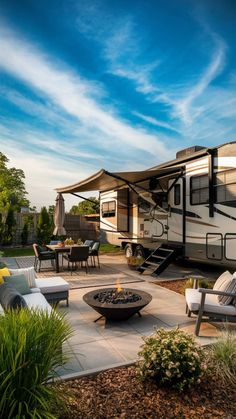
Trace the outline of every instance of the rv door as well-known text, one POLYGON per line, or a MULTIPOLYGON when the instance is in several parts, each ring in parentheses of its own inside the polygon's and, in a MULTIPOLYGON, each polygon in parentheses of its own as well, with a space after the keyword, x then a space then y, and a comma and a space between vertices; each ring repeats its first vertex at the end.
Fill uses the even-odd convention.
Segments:
MULTIPOLYGON (((183 243, 183 224, 184 220, 183 197, 183 178, 180 178, 173 186, 169 193, 168 200, 169 207, 168 218, 168 242, 183 243)), ((174 182, 174 180, 169 180, 169 189, 174 182)))

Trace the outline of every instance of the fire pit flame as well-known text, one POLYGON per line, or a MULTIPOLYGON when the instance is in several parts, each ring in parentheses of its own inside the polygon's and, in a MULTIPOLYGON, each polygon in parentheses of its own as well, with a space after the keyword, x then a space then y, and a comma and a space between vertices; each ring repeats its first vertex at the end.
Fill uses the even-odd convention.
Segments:
POLYGON ((121 286, 119 279, 117 279, 116 283, 116 287, 117 293, 119 293, 123 292, 123 288, 121 286))

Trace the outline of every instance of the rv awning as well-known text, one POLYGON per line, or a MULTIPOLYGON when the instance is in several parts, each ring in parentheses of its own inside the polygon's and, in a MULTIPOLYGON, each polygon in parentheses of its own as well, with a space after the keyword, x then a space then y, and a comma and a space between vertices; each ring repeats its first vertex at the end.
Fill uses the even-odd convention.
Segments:
POLYGON ((72 193, 92 191, 104 191, 108 190, 117 189, 127 184, 135 185, 137 186, 153 177, 160 177, 166 175, 170 175, 177 174, 181 172, 181 166, 174 166, 172 167, 155 169, 142 171, 124 172, 109 172, 103 169, 86 179, 81 181, 78 183, 64 187, 58 188, 55 190, 59 193, 72 193))

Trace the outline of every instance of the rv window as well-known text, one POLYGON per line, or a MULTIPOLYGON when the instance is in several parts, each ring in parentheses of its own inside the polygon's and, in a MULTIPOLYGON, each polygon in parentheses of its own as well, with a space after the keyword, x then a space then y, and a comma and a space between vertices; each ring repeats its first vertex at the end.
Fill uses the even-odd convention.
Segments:
POLYGON ((103 218, 110 217, 114 217, 116 212, 116 202, 114 201, 110 201, 102 204, 101 213, 102 211, 102 216, 103 218))
POLYGON ((181 200, 180 193, 180 184, 176 184, 174 187, 174 204, 176 205, 180 205, 181 200))
POLYGON ((205 204, 209 202, 209 184, 208 175, 201 175, 199 176, 194 176, 190 178, 190 201, 191 205, 205 204))
POLYGON ((234 168, 233 170, 229 170, 222 172, 216 174, 215 189, 215 195, 216 203, 222 203, 236 201, 236 171, 234 168))

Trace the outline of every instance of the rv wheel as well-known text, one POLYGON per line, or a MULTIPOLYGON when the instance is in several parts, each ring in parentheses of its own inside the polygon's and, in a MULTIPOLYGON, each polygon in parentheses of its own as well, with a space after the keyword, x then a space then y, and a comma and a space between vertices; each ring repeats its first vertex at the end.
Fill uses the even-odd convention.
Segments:
POLYGON ((132 256, 133 256, 133 249, 131 244, 127 244, 125 247, 125 257, 128 258, 132 256))
POLYGON ((134 253, 135 256, 137 257, 141 257, 145 259, 145 255, 143 247, 141 245, 137 245, 139 246, 136 246, 134 253))

